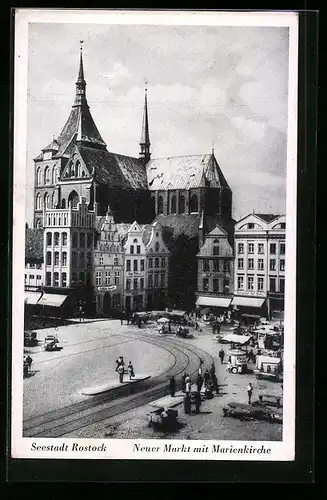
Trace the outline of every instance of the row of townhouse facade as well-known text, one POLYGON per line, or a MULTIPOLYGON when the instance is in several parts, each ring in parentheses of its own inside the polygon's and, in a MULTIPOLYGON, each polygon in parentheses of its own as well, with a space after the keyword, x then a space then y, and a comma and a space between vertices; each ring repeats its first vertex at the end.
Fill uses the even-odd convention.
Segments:
POLYGON ((285 215, 257 214, 252 213, 236 222, 234 229, 234 241, 230 243, 226 231, 218 226, 208 234, 197 256, 198 264, 198 278, 197 307, 213 307, 223 311, 233 308, 251 316, 264 316, 271 317, 275 311, 283 311, 284 307, 286 242, 285 244, 286 222, 285 215))
MULTIPOLYGON (((133 311, 166 307, 168 291, 169 251, 163 240, 161 226, 157 221, 150 225, 141 225, 136 222, 116 224, 110 209, 104 217, 96 217, 96 210, 89 208, 83 196, 75 208, 71 202, 66 209, 43 209, 44 230, 38 230, 43 239, 43 263, 25 262, 25 287, 40 287, 51 293, 50 303, 54 303, 54 294, 58 293, 63 299, 56 302, 62 306, 65 295, 72 295, 77 290, 92 290, 95 312, 99 315, 105 315, 124 310, 133 311), (38 266, 38 278, 32 280, 31 269, 38 266)), ((87 299, 80 292, 79 297, 82 302, 87 299)))

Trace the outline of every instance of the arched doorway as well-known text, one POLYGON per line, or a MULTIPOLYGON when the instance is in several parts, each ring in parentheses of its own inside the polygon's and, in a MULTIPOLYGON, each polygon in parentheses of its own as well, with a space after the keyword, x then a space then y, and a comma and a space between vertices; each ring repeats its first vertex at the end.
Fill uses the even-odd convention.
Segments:
POLYGON ((73 208, 76 208, 79 201, 79 196, 78 194, 74 189, 70 194, 68 198, 68 205, 71 201, 72 203, 73 208))
POLYGON ((111 297, 109 293, 107 291, 104 295, 103 300, 103 312, 104 314, 108 314, 110 313, 111 305, 111 297))

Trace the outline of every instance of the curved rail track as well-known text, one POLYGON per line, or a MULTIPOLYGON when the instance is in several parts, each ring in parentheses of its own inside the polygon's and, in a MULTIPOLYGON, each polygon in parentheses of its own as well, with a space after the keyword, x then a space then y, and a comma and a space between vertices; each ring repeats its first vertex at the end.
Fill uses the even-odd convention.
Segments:
POLYGON ((144 405, 155 399, 163 396, 168 393, 167 379, 172 376, 177 376, 187 370, 192 379, 195 376, 199 367, 200 359, 204 360, 204 365, 208 365, 214 362, 213 357, 201 348, 170 338, 162 338, 149 334, 143 336, 123 334, 121 336, 137 339, 167 350, 173 356, 174 362, 163 373, 150 379, 122 386, 109 392, 89 397, 85 400, 74 404, 26 419, 23 424, 23 437, 42 437, 53 438, 60 437, 123 413, 144 405))

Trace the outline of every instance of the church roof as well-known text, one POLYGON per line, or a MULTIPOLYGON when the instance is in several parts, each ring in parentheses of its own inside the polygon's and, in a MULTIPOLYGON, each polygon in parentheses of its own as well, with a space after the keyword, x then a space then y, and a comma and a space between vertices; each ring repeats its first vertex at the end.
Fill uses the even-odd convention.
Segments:
POLYGON ((43 244, 44 230, 42 229, 27 228, 25 234, 25 262, 34 262, 36 261, 43 262, 43 244))
POLYGON ((149 190, 161 190, 188 189, 207 186, 214 187, 229 187, 213 154, 206 154, 202 155, 197 155, 173 157, 169 157, 150 160, 146 166, 149 190))
POLYGON ((108 152, 107 150, 100 150, 83 146, 79 146, 78 149, 84 161, 90 172, 94 171, 94 178, 96 183, 103 184, 107 184, 113 187, 117 187, 137 189, 147 189, 146 171, 142 164, 138 159, 131 157, 108 152))

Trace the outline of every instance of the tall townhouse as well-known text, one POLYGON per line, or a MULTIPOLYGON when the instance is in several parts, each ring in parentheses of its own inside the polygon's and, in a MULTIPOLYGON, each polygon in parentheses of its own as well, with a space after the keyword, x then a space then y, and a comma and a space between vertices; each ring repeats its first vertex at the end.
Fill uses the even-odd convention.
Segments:
POLYGON ((230 306, 233 295, 234 281, 234 255, 233 248, 229 240, 227 231, 218 225, 210 232, 206 235, 205 240, 197 256, 198 281, 197 286, 197 299, 196 303, 197 307, 210 307, 225 310, 230 306))
POLYGON ((241 313, 266 316, 271 317, 274 309, 283 310, 284 296, 285 262, 285 232, 286 224, 284 215, 264 214, 253 214, 246 216, 235 224, 235 281, 234 298, 231 304, 239 309, 241 313))
POLYGON ((143 231, 144 227, 139 225, 135 220, 128 230, 125 238, 124 239, 125 261, 124 274, 124 306, 126 311, 135 311, 145 309, 146 305, 145 283, 146 275, 146 255, 145 244, 143 240, 143 231))

